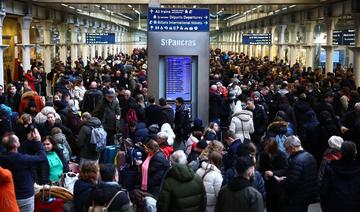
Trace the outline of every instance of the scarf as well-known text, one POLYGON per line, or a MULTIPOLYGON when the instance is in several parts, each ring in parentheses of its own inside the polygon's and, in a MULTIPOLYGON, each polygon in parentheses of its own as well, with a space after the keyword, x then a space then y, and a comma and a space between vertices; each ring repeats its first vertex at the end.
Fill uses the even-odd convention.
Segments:
POLYGON ((151 159, 154 155, 154 153, 149 153, 145 161, 143 162, 142 167, 142 177, 141 190, 146 191, 147 191, 148 175, 148 171, 151 159))

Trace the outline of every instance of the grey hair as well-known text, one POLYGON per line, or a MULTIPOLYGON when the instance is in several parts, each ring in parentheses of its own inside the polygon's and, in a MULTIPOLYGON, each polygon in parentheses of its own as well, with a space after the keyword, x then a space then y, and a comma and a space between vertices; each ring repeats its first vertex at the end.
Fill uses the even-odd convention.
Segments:
POLYGON ((157 136, 161 138, 166 139, 168 138, 168 136, 166 132, 159 132, 158 131, 157 136))
POLYGON ((187 157, 183 150, 178 150, 174 152, 170 157, 171 164, 175 164, 186 165, 187 163, 187 157))
POLYGON ((287 146, 295 147, 299 147, 301 146, 301 142, 298 136, 293 135, 288 137, 287 137, 285 141, 285 144, 289 145, 287 146))
POLYGON ((359 108, 360 110, 360 102, 356 102, 358 103, 355 103, 354 108, 359 108))
POLYGON ((124 94, 131 96, 129 95, 131 95, 131 91, 129 90, 125 90, 124 94))

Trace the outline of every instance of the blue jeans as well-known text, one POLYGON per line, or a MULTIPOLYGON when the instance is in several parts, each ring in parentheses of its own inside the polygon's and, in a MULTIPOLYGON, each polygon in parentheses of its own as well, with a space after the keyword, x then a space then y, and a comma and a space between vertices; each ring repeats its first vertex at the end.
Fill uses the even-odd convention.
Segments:
POLYGON ((33 212, 34 210, 34 196, 31 197, 26 199, 17 199, 17 203, 19 207, 20 211, 21 212, 33 212))

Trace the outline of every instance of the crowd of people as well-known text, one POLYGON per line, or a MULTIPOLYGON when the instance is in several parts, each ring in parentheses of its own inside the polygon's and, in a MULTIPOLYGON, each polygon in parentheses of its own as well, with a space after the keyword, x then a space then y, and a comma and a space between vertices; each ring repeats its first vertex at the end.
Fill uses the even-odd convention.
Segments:
POLYGON ((98 57, 88 61, 86 67, 80 59, 74 62, 75 68, 71 61, 57 62, 49 74, 45 74, 40 63, 35 63, 31 70, 19 71, 19 78, 0 88, 0 134, 2 141, 0 147, 0 190, 9 194, 0 196, 0 209, 6 211, 35 211, 35 186, 48 184, 63 186, 65 174, 79 166, 78 180, 73 184, 73 201, 65 203, 64 210, 75 211, 88 211, 97 206, 107 206, 109 211, 192 211, 196 212, 247 211, 290 212, 307 211, 310 204, 319 202, 323 211, 357 211, 360 206, 360 167, 357 153, 360 143, 360 90, 356 87, 353 70, 345 70, 339 63, 333 73, 326 73, 321 69, 306 68, 296 64, 291 67, 281 60, 270 61, 268 57, 260 58, 250 58, 243 53, 225 52, 218 49, 210 50, 209 123, 206 127, 198 116, 191 118, 182 98, 177 97, 175 111, 165 98, 157 99, 147 92, 147 49, 134 49, 131 55, 121 53, 104 58, 98 57), (113 146, 117 154, 110 157, 108 152, 113 146), (50 83, 51 91, 45 89, 50 83))

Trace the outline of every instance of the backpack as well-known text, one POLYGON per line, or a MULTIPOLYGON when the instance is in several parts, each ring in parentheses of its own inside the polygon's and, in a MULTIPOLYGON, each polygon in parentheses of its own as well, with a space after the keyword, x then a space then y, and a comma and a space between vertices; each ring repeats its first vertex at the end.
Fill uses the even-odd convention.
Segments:
POLYGON ((277 135, 276 135, 275 139, 278 145, 280 151, 285 152, 283 153, 287 154, 285 148, 285 144, 284 144, 287 137, 285 134, 279 134, 277 135))
POLYGON ((136 123, 138 120, 137 114, 135 109, 131 108, 129 108, 128 112, 126 114, 126 119, 127 123, 136 123))
POLYGON ((105 130, 101 126, 99 127, 92 127, 90 143, 96 145, 96 152, 100 152, 104 150, 106 147, 106 142, 107 134, 105 130))

